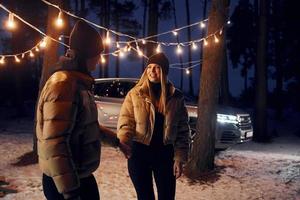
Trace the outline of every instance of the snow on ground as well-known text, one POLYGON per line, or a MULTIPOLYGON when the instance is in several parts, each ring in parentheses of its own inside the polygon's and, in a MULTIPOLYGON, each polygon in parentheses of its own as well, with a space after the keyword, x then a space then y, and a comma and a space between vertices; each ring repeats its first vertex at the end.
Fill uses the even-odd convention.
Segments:
MULTIPOLYGON (((216 171, 209 182, 191 182, 185 177, 180 178, 177 182, 176 200, 250 200, 254 199, 295 200, 300 200, 300 138, 291 134, 284 137, 278 137, 274 138, 272 143, 268 144, 258 144, 253 142, 237 145, 225 151, 219 153, 216 157, 216 171)), ((16 165, 19 157, 26 153, 31 151, 32 143, 32 124, 31 120, 21 120, 17 121, 0 121, 0 153, 1 157, 0 166, 0 198, 7 200, 21 200, 26 199, 37 200, 44 199, 41 183, 41 173, 37 164, 22 166, 16 165), (9 194, 4 195, 3 190, 9 194)), ((115 149, 110 147, 103 147, 100 168, 94 173, 97 180, 102 200, 131 200, 136 199, 136 195, 128 174, 126 164, 126 160, 122 154, 115 149)))

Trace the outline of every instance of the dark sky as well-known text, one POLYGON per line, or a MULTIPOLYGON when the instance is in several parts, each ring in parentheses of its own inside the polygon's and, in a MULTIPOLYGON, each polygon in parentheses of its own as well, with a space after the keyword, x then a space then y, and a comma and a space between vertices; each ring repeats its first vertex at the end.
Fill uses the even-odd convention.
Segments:
MULTIPOLYGON (((140 77, 141 73, 141 60, 140 58, 135 61, 129 61, 125 58, 121 59, 120 74, 121 77, 140 77)), ((230 91, 234 96, 238 96, 240 94, 243 87, 243 80, 240 74, 240 69, 232 69, 230 61, 229 63, 229 77, 230 91)), ((191 23, 200 22, 202 19, 203 0, 190 0, 190 5, 191 23)), ((178 27, 187 25, 186 21, 185 2, 184 0, 175 0, 176 6, 176 12, 178 23, 178 27)), ((168 20, 159 20, 159 33, 175 29, 174 28, 174 19, 172 18, 168 20)), ((175 47, 165 47, 162 52, 166 53, 169 58, 170 63, 179 63, 179 58, 175 52, 175 47)), ((175 86, 179 87, 180 81, 180 69, 170 69, 169 78, 175 85, 175 86)), ((197 95, 199 87, 199 66, 196 66, 193 70, 193 76, 195 92, 197 95)), ((159 37, 158 41, 176 42, 176 38, 171 34, 159 37)), ((109 74, 112 78, 115 73, 115 58, 111 55, 110 62, 109 74)), ((200 39, 200 27, 192 27, 192 40, 200 39)), ((142 25, 142 14, 143 8, 139 7, 135 12, 135 16, 140 22, 142 25)), ((187 41, 187 34, 186 36, 187 28, 179 32, 179 37, 181 42, 187 41)), ((192 52, 192 60, 199 60, 200 56, 199 50, 197 50, 192 52)), ((188 75, 184 74, 184 86, 183 90, 188 92, 188 75)), ((233 13, 234 8, 237 4, 238 0, 231 0, 230 13, 233 13)), ((188 62, 188 57, 187 48, 185 46, 183 56, 183 62, 188 62)), ((94 18, 92 13, 86 18, 97 23, 98 20, 94 18)), ((7 17, 5 11, 1 10, 1 15, 7 17)), ((141 1, 136 0, 137 4, 141 1)), ((249 77, 253 76, 251 73, 249 77)), ((98 72, 94 73, 98 75, 98 72)))

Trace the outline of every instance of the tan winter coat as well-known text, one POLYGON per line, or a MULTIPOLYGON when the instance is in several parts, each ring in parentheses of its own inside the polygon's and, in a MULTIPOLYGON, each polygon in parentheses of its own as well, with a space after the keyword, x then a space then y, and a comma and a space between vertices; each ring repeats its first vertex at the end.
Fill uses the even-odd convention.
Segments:
MULTIPOLYGON (((121 142, 127 143, 133 140, 148 145, 150 144, 153 133, 155 120, 155 109, 150 99, 148 87, 145 80, 142 85, 138 85, 131 89, 127 95, 121 108, 117 129, 117 135, 121 142)), ((190 131, 188 123, 188 115, 184 100, 184 95, 169 82, 169 95, 167 99, 163 133, 164 137, 164 144, 174 144, 174 159, 182 162, 186 162, 188 157, 189 141, 189 137, 190 131)), ((144 73, 141 79, 145 79, 146 74, 144 73)))
POLYGON ((72 71, 58 71, 51 76, 46 83, 41 93, 37 109, 37 122, 36 131, 38 142, 38 148, 39 164, 43 173, 53 178, 57 188, 60 193, 67 193, 79 187, 79 178, 86 177, 92 174, 98 168, 100 160, 100 134, 99 125, 97 119, 97 111, 93 96, 90 90, 93 83, 93 78, 80 72, 72 71))

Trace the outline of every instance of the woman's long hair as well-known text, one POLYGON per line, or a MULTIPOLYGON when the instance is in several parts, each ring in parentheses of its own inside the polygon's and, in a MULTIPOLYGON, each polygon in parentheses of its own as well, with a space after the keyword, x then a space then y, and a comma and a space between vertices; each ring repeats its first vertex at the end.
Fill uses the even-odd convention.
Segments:
POLYGON ((150 83, 150 82, 147 76, 147 68, 146 68, 139 81, 137 84, 137 86, 142 86, 140 85, 146 84, 148 89, 149 94, 151 101, 159 112, 163 114, 165 114, 166 110, 166 103, 168 92, 168 81, 167 77, 161 68, 160 67, 161 81, 160 80, 161 88, 161 92, 159 96, 155 95, 150 83))

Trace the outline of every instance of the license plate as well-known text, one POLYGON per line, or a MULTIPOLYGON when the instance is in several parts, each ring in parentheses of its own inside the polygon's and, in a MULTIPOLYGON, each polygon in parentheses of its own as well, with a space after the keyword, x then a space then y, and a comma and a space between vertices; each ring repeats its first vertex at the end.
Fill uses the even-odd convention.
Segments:
POLYGON ((252 131, 250 132, 246 132, 246 135, 245 133, 246 138, 253 137, 253 132, 252 131))

